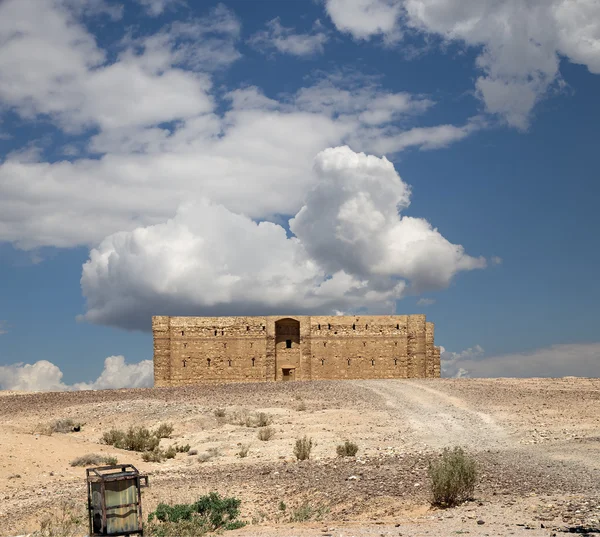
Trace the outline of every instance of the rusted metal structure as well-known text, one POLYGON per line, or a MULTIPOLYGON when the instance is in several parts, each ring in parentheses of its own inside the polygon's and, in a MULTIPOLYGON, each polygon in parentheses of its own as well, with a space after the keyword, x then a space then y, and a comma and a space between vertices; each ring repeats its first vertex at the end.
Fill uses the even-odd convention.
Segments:
POLYGON ((129 464, 121 464, 86 469, 87 478, 88 502, 89 536, 93 537, 108 536, 143 535, 143 528, 141 494, 142 481, 148 487, 148 476, 140 474, 134 466, 129 464))

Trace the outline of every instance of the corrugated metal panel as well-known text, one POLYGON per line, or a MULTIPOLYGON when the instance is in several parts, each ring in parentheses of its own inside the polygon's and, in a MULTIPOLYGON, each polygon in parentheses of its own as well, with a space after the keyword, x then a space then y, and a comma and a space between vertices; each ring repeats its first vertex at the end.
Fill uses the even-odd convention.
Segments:
POLYGON ((137 495, 136 478, 121 480, 105 482, 105 491, 107 522, 107 534, 118 534, 124 532, 135 531, 139 529, 138 513, 136 504, 137 502, 137 495), (114 507, 124 504, 133 504, 125 507, 114 507))

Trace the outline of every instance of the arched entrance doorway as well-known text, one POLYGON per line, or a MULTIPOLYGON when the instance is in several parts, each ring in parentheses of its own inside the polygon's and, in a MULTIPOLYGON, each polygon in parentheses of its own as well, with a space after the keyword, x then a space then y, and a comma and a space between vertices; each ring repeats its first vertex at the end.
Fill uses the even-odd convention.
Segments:
POLYGON ((291 318, 284 318, 275 322, 275 345, 276 367, 276 380, 290 381, 299 377, 301 352, 300 343, 300 322, 291 318))

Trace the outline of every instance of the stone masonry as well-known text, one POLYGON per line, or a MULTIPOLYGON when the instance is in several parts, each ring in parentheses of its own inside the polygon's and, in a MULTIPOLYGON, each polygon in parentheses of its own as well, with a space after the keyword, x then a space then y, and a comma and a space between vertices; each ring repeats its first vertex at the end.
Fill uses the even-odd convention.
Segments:
POLYGON ((371 316, 292 316, 240 317, 179 317, 155 316, 152 320, 154 340, 154 379, 156 387, 185 385, 203 381, 222 382, 283 381, 295 380, 424 378, 440 376, 440 348, 434 346, 434 324, 426 321, 425 314, 413 315, 371 316))

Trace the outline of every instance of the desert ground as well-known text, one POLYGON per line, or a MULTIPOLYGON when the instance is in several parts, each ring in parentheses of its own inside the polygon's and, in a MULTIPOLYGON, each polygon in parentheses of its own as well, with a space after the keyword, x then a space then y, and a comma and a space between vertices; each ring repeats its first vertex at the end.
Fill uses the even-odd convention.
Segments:
POLYGON ((191 502, 211 491, 241 499, 242 517, 249 525, 226 534, 234 536, 434 536, 466 534, 470 536, 592 534, 600 532, 600 379, 563 378, 559 379, 452 379, 300 382, 220 385, 208 384, 174 388, 26 394, 0 392, 0 536, 19 535, 37 530, 43 517, 55 516, 66 502, 72 502, 83 512, 86 502, 85 469, 69 465, 74 458, 91 453, 112 455, 148 474, 150 486, 143 489, 143 507, 146 515, 159 503, 191 502), (473 500, 449 510, 432 508, 427 469, 445 447, 461 446, 476 458, 480 476, 473 500), (189 444, 199 455, 180 454, 162 463, 144 462, 139 454, 99 443, 104 431, 136 425, 154 427, 162 423, 174 424, 173 435, 161 441, 161 446, 189 444), (257 430, 230 418, 261 411, 272 417, 273 438, 265 442, 257 439, 257 430), (79 432, 41 434, 44 425, 65 417, 84 424, 79 432), (309 461, 296 461, 292 450, 296 439, 307 435, 316 442, 309 461), (360 447, 356 457, 337 458, 336 446, 348 438, 360 447), (295 511, 308 505, 308 520, 298 521, 295 511), (238 456, 243 445, 249 446, 247 457, 238 456))

